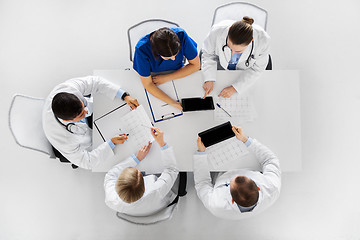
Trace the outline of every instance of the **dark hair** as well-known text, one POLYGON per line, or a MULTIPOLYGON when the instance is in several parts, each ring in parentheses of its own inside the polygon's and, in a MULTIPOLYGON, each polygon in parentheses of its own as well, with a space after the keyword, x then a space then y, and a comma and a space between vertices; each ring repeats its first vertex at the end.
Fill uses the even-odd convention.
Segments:
POLYGON ((159 29, 152 33, 150 39, 152 52, 156 60, 157 59, 161 56, 165 57, 169 57, 173 56, 177 54, 181 47, 180 41, 176 33, 172 30, 166 27, 164 27, 159 29))
POLYGON ((80 99, 76 96, 73 94, 68 93, 64 92, 60 92, 55 95, 52 101, 52 110, 56 117, 60 118, 64 120, 71 120, 73 119, 80 114, 83 110, 83 106, 80 99))
POLYGON ((254 21, 252 18, 246 16, 240 21, 238 21, 233 24, 230 28, 228 33, 228 37, 233 44, 238 45, 242 45, 242 44, 246 45, 250 44, 253 38, 253 30, 252 25, 254 21))
POLYGON ((244 176, 236 176, 234 182, 235 182, 234 186, 230 187, 230 192, 233 199, 237 204, 243 207, 249 207, 257 203, 259 195, 259 191, 257 186, 253 180, 244 176))

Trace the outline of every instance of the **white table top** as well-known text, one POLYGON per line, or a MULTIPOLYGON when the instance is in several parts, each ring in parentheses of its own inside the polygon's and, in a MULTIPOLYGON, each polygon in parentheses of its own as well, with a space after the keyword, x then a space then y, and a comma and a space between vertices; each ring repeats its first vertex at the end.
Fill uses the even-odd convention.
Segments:
MULTIPOLYGON (((271 149, 280 159, 281 169, 285 172, 301 170, 301 135, 300 104, 299 73, 295 70, 273 70, 264 72, 260 78, 251 89, 257 114, 255 121, 243 123, 240 125, 248 136, 256 139, 271 149)), ((197 150, 196 141, 198 133, 222 123, 214 121, 214 111, 204 111, 200 112, 187 112, 178 117, 154 124, 164 131, 167 144, 173 146, 180 171, 193 171, 193 154, 197 150)), ((132 70, 95 70, 93 75, 99 75, 119 85, 137 99, 139 103, 143 105, 150 119, 152 119, 150 110, 143 86, 137 73, 132 70)), ((175 80, 176 89, 180 98, 191 97, 202 97, 204 93, 202 86, 202 77, 200 71, 184 78, 175 80)), ((140 164, 139 168, 148 172, 161 172, 163 166, 160 160, 160 150, 155 141, 148 155, 140 164)), ((125 144, 116 146, 114 158, 103 162, 92 171, 100 172, 107 171, 117 163, 137 150, 125 144)), ((211 94, 216 102, 220 91, 225 87, 230 85, 237 78, 239 71, 217 71, 217 81, 211 94)), ((118 99, 112 101, 101 95, 95 95, 94 100, 94 119, 124 103, 118 99)), ((259 166, 252 154, 225 166, 221 169, 211 169, 220 171, 243 168, 258 170, 259 166)), ((97 146, 103 142, 98 131, 94 128, 93 135, 93 146, 97 146)), ((238 127, 240 123, 230 122, 238 127)))

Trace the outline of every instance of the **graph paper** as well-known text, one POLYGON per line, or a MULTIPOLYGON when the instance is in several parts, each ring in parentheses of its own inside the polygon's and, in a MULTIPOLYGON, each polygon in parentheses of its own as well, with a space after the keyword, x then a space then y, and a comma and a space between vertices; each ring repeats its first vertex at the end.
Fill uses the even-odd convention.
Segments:
POLYGON ((217 101, 223 109, 225 109, 231 116, 227 115, 222 109, 215 105, 214 117, 214 121, 218 121, 247 122, 254 121, 257 116, 256 110, 253 103, 252 97, 249 95, 240 95, 236 93, 229 98, 220 97, 217 101))
POLYGON ((239 161, 242 156, 244 156, 250 152, 248 150, 244 143, 239 140, 235 137, 231 138, 211 146, 207 148, 208 161, 213 166, 211 167, 216 168, 221 167, 230 162, 235 161, 239 161))

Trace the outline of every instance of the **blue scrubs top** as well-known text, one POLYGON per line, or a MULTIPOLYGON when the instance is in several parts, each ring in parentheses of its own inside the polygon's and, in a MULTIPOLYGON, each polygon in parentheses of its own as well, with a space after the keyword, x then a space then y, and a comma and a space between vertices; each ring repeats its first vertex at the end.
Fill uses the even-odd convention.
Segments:
POLYGON ((135 51, 133 63, 133 68, 137 71, 140 76, 147 77, 151 75, 151 72, 161 72, 171 70, 177 70, 184 66, 183 61, 184 56, 189 60, 193 59, 198 55, 197 48, 197 43, 187 35, 187 33, 181 28, 171 28, 177 35, 180 41, 181 47, 178 54, 176 56, 174 61, 170 59, 169 60, 165 60, 160 57, 160 55, 158 60, 156 60, 152 53, 151 47, 150 38, 151 33, 141 38, 135 47, 135 51))

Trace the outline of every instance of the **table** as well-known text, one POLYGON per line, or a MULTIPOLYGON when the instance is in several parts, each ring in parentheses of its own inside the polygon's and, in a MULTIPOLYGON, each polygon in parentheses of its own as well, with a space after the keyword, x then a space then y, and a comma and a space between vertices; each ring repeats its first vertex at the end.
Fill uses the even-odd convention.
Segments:
MULTIPOLYGON (((254 99, 254 103, 258 116, 255 121, 245 123, 241 125, 246 134, 256 139, 271 149, 279 157, 282 171, 288 172, 301 170, 301 129, 300 106, 299 72, 295 70, 273 70, 264 72, 252 88, 254 99)), ((200 112, 186 112, 182 116, 154 124, 165 132, 165 139, 168 144, 173 146, 180 171, 193 171, 193 154, 197 150, 196 141, 198 133, 221 123, 214 122, 213 111, 204 111, 200 112)), ((112 82, 117 84, 137 98, 139 103, 143 105, 150 119, 152 120, 149 106, 146 97, 145 92, 138 75, 134 70, 95 70, 93 75, 99 75, 112 82)), ((180 98, 191 97, 202 97, 204 93, 202 86, 203 81, 200 71, 184 78, 175 80, 176 89, 180 98)), ((160 151, 155 141, 147 158, 139 164, 139 168, 150 173, 162 172, 163 167, 160 158, 160 151)), ((135 153, 135 149, 131 149, 125 144, 116 146, 114 158, 103 162, 92 171, 105 172, 121 160, 127 158, 131 153, 135 153)), ((94 95, 94 119, 108 112, 124 102, 118 99, 112 101, 103 96, 94 95)), ((239 75, 239 71, 217 71, 217 81, 211 94, 216 102, 218 93, 225 87, 230 85, 239 75)), ((214 171, 223 171, 238 168, 246 168, 259 171, 259 165, 253 155, 249 155, 220 169, 210 169, 214 171)), ((93 130, 93 147, 97 146, 103 142, 98 132, 93 130)), ((232 122, 233 126, 238 124, 232 122)))

